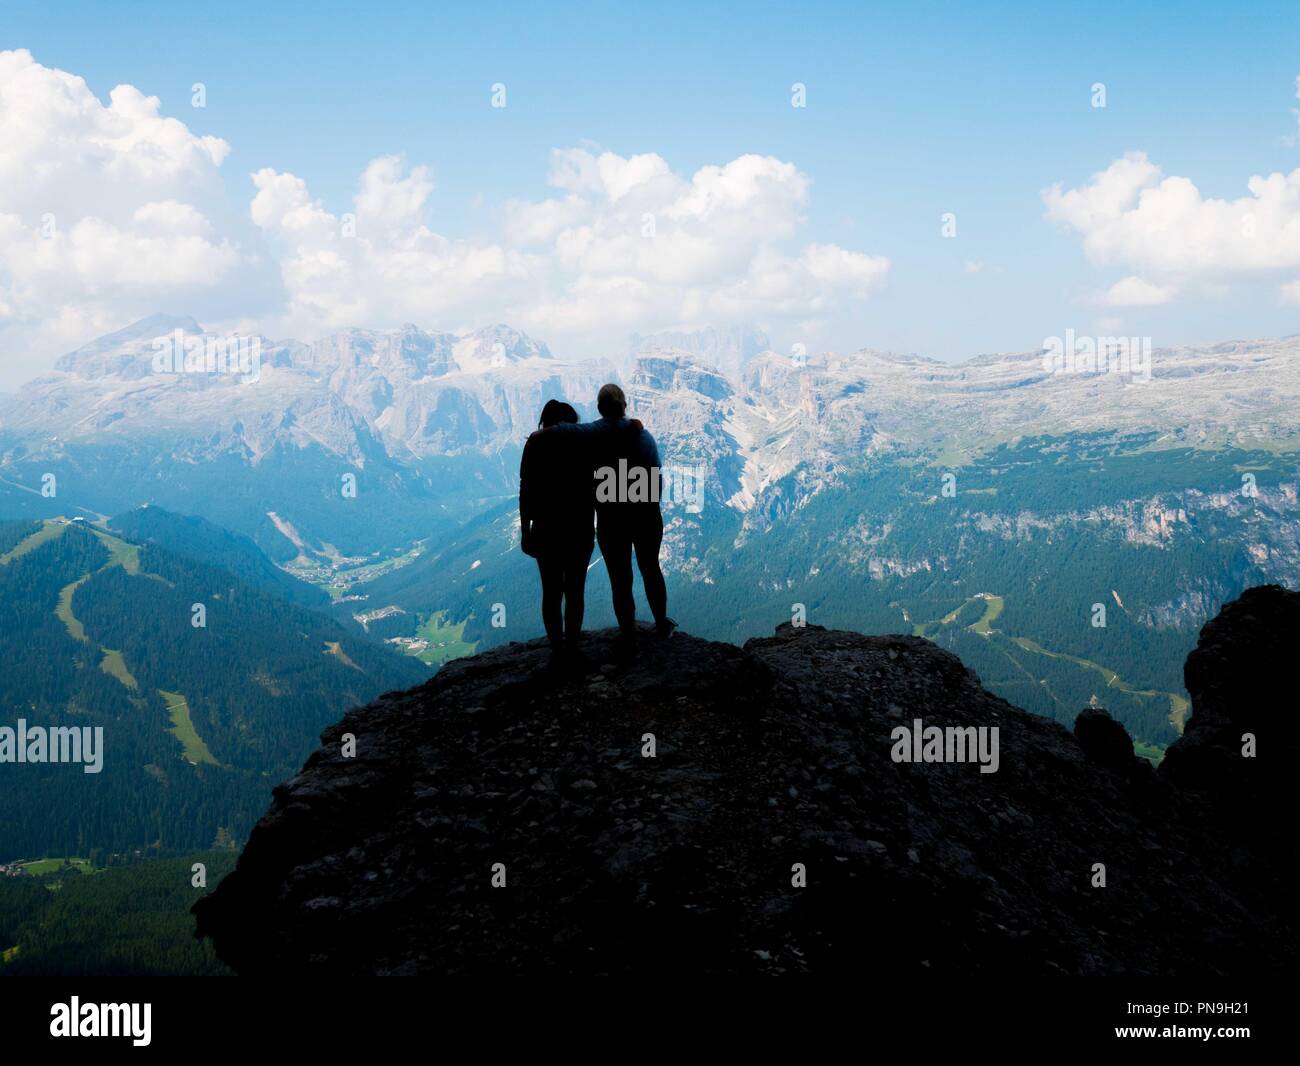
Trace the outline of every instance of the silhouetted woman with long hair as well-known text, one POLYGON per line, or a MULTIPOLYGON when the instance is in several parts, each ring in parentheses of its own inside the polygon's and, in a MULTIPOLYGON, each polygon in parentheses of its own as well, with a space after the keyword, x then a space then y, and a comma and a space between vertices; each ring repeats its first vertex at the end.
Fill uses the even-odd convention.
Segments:
MULTIPOLYGON (((537 560, 542 587, 542 618, 555 661, 564 651, 575 652, 579 646, 584 612, 585 581, 594 547, 594 492, 591 467, 578 434, 548 433, 533 435, 524 446, 520 469, 520 519, 523 551, 537 560)), ((562 423, 578 423, 578 416, 572 405, 550 399, 541 412, 539 427, 543 429, 562 423)))

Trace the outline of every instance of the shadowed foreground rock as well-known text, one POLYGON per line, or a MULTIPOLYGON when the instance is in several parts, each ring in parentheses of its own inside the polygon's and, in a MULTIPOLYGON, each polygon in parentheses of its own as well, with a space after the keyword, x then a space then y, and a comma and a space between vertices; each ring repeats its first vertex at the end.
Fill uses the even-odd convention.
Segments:
MULTIPOLYGON (((421 689, 386 695, 329 729, 299 776, 279 788, 232 874, 194 910, 221 957, 243 973, 414 974, 820 973, 1259 974, 1295 966, 1297 943, 1283 870, 1295 857, 1291 830, 1266 847, 1205 810, 1225 799, 1201 776, 1188 790, 1122 756, 1115 724, 1089 714, 1080 737, 989 694, 957 658, 922 639, 785 627, 740 649, 681 635, 663 642, 647 637, 634 663, 551 680, 542 641, 516 644, 450 664, 421 689), (999 770, 984 774, 977 764, 894 763, 890 731, 917 718, 926 725, 999 728, 999 770), (1092 888, 1094 863, 1105 863, 1107 887, 1092 888), (344 733, 356 735, 356 757, 339 754, 344 733), (505 864, 507 887, 490 885, 495 863, 505 864), (791 887, 795 863, 806 867, 807 887, 791 887), (646 733, 655 734, 657 757, 641 756, 646 733)), ((1202 634, 1194 714, 1211 691, 1219 708, 1232 702, 1220 672, 1256 645, 1229 606, 1202 634)), ((1288 647, 1297 645, 1297 593, 1251 590, 1290 605, 1288 647)), ((1251 710, 1262 737, 1285 708, 1276 703, 1251 710)), ((610 660, 610 633, 600 633, 587 647, 595 664, 610 660)), ((1196 728, 1188 736, 1217 751, 1231 735, 1196 728)), ((1273 677, 1293 683, 1284 659, 1272 664, 1273 677)), ((1269 760, 1234 768, 1234 782, 1269 760)))
POLYGON ((1183 676, 1194 703, 1184 737, 1170 748, 1162 768, 1169 780, 1213 797, 1202 801, 1206 812, 1228 822, 1233 831, 1270 837, 1276 828, 1294 841, 1293 803, 1295 774, 1300 765, 1300 723, 1297 667, 1300 656, 1300 594, 1274 585, 1248 589, 1239 599, 1228 604, 1202 630, 1198 645, 1187 659, 1183 676), (1243 734, 1254 734, 1261 749, 1257 759, 1242 759, 1243 734))

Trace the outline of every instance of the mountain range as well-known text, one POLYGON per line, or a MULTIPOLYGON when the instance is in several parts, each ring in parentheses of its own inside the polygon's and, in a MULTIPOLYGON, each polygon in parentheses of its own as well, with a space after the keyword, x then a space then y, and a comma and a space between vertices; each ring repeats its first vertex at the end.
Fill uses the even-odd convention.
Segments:
MULTIPOLYGON (((589 415, 597 386, 618 376, 612 363, 561 361, 545 345, 503 325, 457 335, 405 326, 393 331, 345 330, 311 343, 252 338, 260 352, 260 374, 160 373, 154 370, 155 342, 174 334, 214 341, 191 318, 156 315, 71 352, 53 370, 0 401, 3 466, 13 472, 66 469, 81 506, 109 515, 141 501, 121 496, 141 486, 95 483, 89 472, 112 455, 154 448, 175 469, 151 474, 164 506, 169 485, 201 484, 211 467, 239 464, 255 484, 258 471, 284 459, 364 475, 366 489, 448 501, 508 490, 510 467, 501 458, 521 446, 546 398, 564 396, 589 415), (437 479, 454 457, 461 477, 437 479)), ((672 446, 676 462, 706 462, 710 497, 743 515, 762 514, 773 486, 798 473, 796 504, 837 472, 876 455, 923 454, 953 470, 1020 439, 1077 434, 1154 435, 1153 448, 1230 447, 1296 451, 1300 412, 1291 400, 1300 384, 1300 337, 1154 350, 1148 380, 1134 374, 1053 372, 1041 351, 978 357, 960 365, 869 350, 798 357, 761 349, 762 333, 728 336, 708 331, 639 337, 625 378, 635 410, 672 446)), ((311 524, 286 507, 286 520, 312 537, 311 524)), ((269 522, 264 514, 247 516, 240 531, 269 522)))
MULTIPOLYGON (((706 637, 742 641, 802 612, 812 621, 870 632, 915 632, 958 652, 999 695, 1064 721, 1098 696, 1156 758, 1180 730, 1188 702, 1177 670, 1201 624, 1252 583, 1300 584, 1298 512, 1300 337, 1151 350, 1145 373, 1054 365, 1047 348, 951 363, 878 351, 776 353, 760 330, 676 331, 641 338, 609 363, 563 361, 540 342, 504 325, 470 332, 344 330, 313 342, 257 340, 258 374, 158 373, 154 363, 159 337, 218 339, 187 317, 155 316, 80 348, 0 404, 0 516, 32 518, 79 514, 99 522, 149 504, 249 539, 282 573, 329 592, 338 622, 430 662, 538 633, 535 571, 519 550, 514 498, 519 451, 546 398, 566 397, 587 417, 600 382, 622 380, 635 412, 657 436, 666 465, 704 473, 703 510, 668 506, 664 556, 675 616, 706 637)), ((609 621, 603 571, 591 570, 591 624, 609 621)))

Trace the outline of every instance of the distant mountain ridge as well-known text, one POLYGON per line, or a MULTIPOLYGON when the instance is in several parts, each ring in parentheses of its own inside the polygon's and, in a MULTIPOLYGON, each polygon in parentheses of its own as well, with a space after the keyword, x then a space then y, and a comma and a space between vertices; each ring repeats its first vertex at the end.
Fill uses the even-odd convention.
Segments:
POLYGON ((552 393, 591 393, 609 375, 600 367, 556 361, 546 346, 509 327, 499 325, 460 335, 425 331, 410 325, 388 331, 348 329, 309 344, 253 337, 260 365, 253 381, 232 373, 160 373, 153 366, 157 347, 178 331, 187 338, 215 341, 226 339, 203 330, 192 318, 155 315, 59 358, 53 373, 39 377, 0 404, 0 431, 48 450, 51 443, 183 440, 194 450, 239 454, 254 465, 278 443, 298 448, 317 446, 361 467, 376 445, 400 460, 521 439, 534 425, 541 402, 552 393))
MULTIPOLYGON (((832 464, 846 455, 927 448, 964 460, 1020 436, 1077 432, 1156 430, 1195 445, 1262 440, 1294 448, 1300 439, 1300 410, 1289 400, 1300 391, 1300 337, 1153 350, 1149 382, 1125 373, 1053 372, 1040 352, 977 357, 959 365, 874 351, 781 354, 770 350, 762 333, 706 330, 637 338, 627 376, 646 408, 683 393, 711 400, 679 426, 694 433, 720 422, 732 439, 731 458, 746 471, 729 505, 747 510, 764 487, 800 465, 832 464)), ((187 441, 190 454, 235 453, 254 465, 275 446, 318 447, 360 468, 379 450, 395 462, 468 453, 487 455, 522 442, 546 399, 564 396, 589 412, 599 383, 619 377, 612 362, 558 360, 545 345, 504 324, 457 335, 407 325, 388 331, 347 329, 309 343, 259 338, 262 374, 257 382, 200 374, 157 374, 152 369, 153 339, 176 330, 209 338, 192 318, 156 315, 61 357, 54 370, 0 401, 0 436, 46 454, 57 445, 175 439, 187 441)))

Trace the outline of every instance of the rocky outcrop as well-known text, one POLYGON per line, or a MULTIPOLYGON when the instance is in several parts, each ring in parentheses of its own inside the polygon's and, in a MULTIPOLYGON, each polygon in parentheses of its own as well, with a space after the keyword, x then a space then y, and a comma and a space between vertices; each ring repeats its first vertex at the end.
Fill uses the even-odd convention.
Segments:
MULTIPOLYGON (((592 636, 588 668, 554 676, 543 643, 514 644, 448 665, 426 685, 353 711, 327 732, 299 776, 280 787, 231 875, 196 907, 199 935, 212 937, 219 955, 244 974, 683 974, 700 973, 1233 974, 1278 972, 1295 964, 1298 948, 1287 894, 1224 824, 1203 814, 1226 797, 1212 779, 1189 786, 1135 766, 1121 726, 1089 714, 1072 733, 989 694, 956 657, 917 637, 877 637, 787 625, 740 648, 680 635, 664 642, 647 635, 635 659, 616 665, 607 632, 592 636), (969 761, 895 761, 922 751, 899 738, 917 726, 967 730, 969 761)), ((1258 616, 1232 607, 1206 629, 1203 648, 1249 647, 1258 616)), ((1188 674, 1198 680, 1196 713, 1218 714, 1215 654, 1198 649, 1188 674)), ((1250 712, 1265 724, 1283 711, 1275 701, 1250 712)), ((1193 721, 1185 746, 1213 732, 1193 721)))
POLYGON ((1295 712, 1295 656, 1300 635, 1300 593, 1273 585, 1250 588, 1203 627, 1197 645, 1186 661, 1183 680, 1192 700, 1192 713, 1182 737, 1169 749, 1161 769, 1172 782, 1212 797, 1203 809, 1233 823, 1234 832, 1270 834, 1283 824, 1284 776, 1300 761, 1300 717, 1295 712))
POLYGON ((1095 763, 1125 777, 1139 777, 1151 771, 1151 764, 1135 755, 1132 740, 1123 725, 1115 720, 1104 709, 1089 707, 1079 713, 1074 724, 1074 736, 1086 756, 1095 763))

